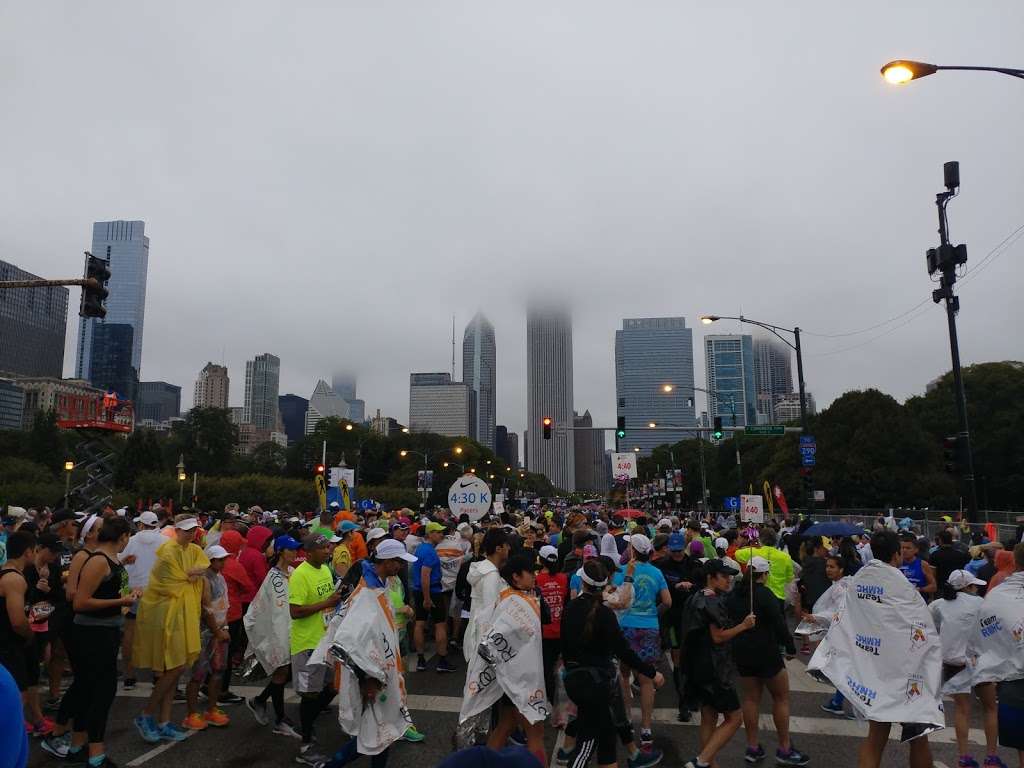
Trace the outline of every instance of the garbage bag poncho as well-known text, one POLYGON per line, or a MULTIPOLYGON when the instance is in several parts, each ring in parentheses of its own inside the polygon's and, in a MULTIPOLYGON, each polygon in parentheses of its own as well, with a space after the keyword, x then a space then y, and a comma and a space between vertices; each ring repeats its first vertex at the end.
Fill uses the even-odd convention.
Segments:
POLYGON ((929 610, 918 592, 898 569, 874 559, 852 577, 827 633, 808 665, 808 671, 823 674, 849 701, 858 715, 869 720, 918 726, 917 734, 946 726, 941 701, 941 645, 929 610))
POLYGON ((968 663, 965 669, 949 680, 947 684, 950 688, 979 685, 983 683, 1008 681, 1024 678, 1024 572, 1016 572, 1005 578, 993 589, 989 589, 979 611, 977 624, 968 642, 968 663))
POLYGON ((191 543, 183 547, 173 538, 159 547, 146 589, 139 603, 131 661, 135 667, 163 671, 191 665, 198 657, 200 650, 200 626, 202 582, 200 577, 189 578, 189 570, 209 568, 209 561, 201 548, 191 543))
POLYGON ((532 594, 509 588, 503 591, 489 621, 489 631, 482 639, 469 662, 462 706, 459 718, 460 723, 488 709, 505 694, 530 724, 544 720, 550 714, 550 706, 546 699, 543 673, 540 610, 536 597, 532 594))
POLYGON ((276 669, 290 663, 290 632, 291 620, 289 606, 288 576, 276 567, 268 572, 243 618, 243 624, 248 640, 246 656, 254 656, 267 674, 272 674, 276 669))

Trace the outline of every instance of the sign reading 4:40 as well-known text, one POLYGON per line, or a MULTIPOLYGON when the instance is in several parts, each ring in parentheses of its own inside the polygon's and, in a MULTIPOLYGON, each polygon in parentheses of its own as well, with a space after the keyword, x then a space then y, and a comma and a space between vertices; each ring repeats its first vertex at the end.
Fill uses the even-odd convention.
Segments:
POLYGON ((465 474, 456 480, 449 489, 448 496, 448 506, 453 516, 457 519, 463 514, 467 514, 471 522, 479 520, 491 507, 492 497, 490 488, 482 479, 473 474, 465 474))

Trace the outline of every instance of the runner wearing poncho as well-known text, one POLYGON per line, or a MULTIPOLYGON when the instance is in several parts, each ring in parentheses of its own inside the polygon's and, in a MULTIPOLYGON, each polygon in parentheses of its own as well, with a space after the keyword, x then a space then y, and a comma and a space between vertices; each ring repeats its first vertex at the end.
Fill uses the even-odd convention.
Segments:
POLYGON ((502 747, 517 724, 523 726, 527 737, 527 748, 544 762, 543 721, 549 715, 550 707, 546 698, 542 659, 542 635, 540 605, 533 589, 535 584, 534 563, 527 555, 515 555, 502 569, 502 577, 511 586, 500 593, 498 602, 487 622, 489 630, 481 639, 469 664, 459 720, 460 724, 487 711, 500 701, 504 704, 497 724, 490 732, 488 745, 494 748, 502 747))
POLYGON ((309 663, 333 665, 340 660, 339 723, 343 731, 354 737, 333 757, 333 764, 345 765, 359 754, 374 756, 370 765, 384 765, 389 746, 401 737, 412 724, 406 704, 406 694, 397 633, 386 588, 387 578, 397 575, 404 562, 416 562, 400 542, 386 539, 378 545, 372 560, 362 561, 363 580, 349 599, 347 610, 333 619, 323 640, 310 657, 309 663))
POLYGON ((899 561, 899 541, 893 532, 881 531, 872 536, 871 545, 875 558, 851 577, 848 589, 832 624, 808 665, 808 672, 818 672, 827 677, 850 702, 857 716, 872 721, 869 735, 862 746, 861 765, 880 765, 891 722, 903 724, 903 740, 915 739, 911 754, 911 765, 931 764, 927 739, 916 738, 946 725, 940 697, 941 677, 941 648, 930 612, 918 591, 895 566, 899 561))

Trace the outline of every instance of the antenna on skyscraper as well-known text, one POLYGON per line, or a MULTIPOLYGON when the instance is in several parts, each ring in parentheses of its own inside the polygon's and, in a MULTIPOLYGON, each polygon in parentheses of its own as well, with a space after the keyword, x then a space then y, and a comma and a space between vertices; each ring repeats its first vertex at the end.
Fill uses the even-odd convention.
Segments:
POLYGON ((453 315, 452 322, 452 347, 451 378, 454 382, 456 380, 455 365, 455 322, 456 318, 454 313, 453 315))

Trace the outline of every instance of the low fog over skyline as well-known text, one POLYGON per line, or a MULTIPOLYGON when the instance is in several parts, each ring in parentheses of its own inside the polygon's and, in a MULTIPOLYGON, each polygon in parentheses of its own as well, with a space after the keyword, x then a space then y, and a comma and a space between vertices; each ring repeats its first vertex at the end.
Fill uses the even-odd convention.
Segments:
MULTIPOLYGON (((45 277, 76 277, 95 220, 142 219, 151 242, 141 379, 178 383, 187 408, 197 373, 208 360, 229 365, 232 404, 242 404, 245 360, 267 351, 281 357, 281 390, 308 397, 317 381, 341 369, 354 373, 367 408, 406 421, 410 372, 450 370, 452 314, 456 316, 457 376, 464 326, 479 309, 493 322, 497 348, 497 422, 521 433, 526 425, 526 303, 541 293, 573 308, 576 411, 591 410, 595 424, 615 424, 614 332, 627 317, 683 316, 694 330, 695 379, 704 386, 703 334, 741 331, 737 323, 700 326, 700 313, 737 314, 804 330, 806 383, 821 409, 845 390, 875 387, 904 400, 950 368, 944 310, 931 302, 923 252, 937 243, 934 196, 942 187, 942 162, 961 161, 962 194, 949 205, 952 240, 969 245, 968 278, 961 283, 960 343, 964 363, 1022 358, 1022 244, 1012 241, 972 274, 988 253, 1021 226, 1024 170, 1016 128, 1024 118, 1024 84, 996 74, 944 72, 897 89, 881 80, 878 67, 894 57, 957 64, 1024 66, 1019 40, 1024 7, 1011 1, 974 6, 919 2, 843 5, 801 1, 782 4, 744 3, 728 7, 666 2, 466 3, 7 4, 0 12, 0 98, 5 116, 0 156, 0 258, 45 277)), ((79 289, 72 289, 64 373, 74 372, 79 289)))

